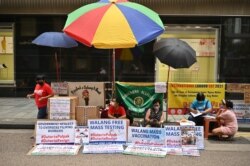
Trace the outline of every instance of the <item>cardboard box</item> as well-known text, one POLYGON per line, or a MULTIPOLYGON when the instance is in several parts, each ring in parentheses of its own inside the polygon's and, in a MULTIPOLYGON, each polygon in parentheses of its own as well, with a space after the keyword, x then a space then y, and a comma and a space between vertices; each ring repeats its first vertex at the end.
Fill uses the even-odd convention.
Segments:
POLYGON ((77 106, 76 109, 76 116, 77 124, 80 126, 87 126, 87 123, 88 119, 96 119, 100 118, 100 114, 99 110, 97 106, 77 106))
POLYGON ((64 119, 68 119, 75 120, 76 118, 76 106, 78 106, 79 102, 79 98, 76 96, 68 96, 66 97, 55 97, 49 98, 48 103, 49 101, 48 108, 48 119, 59 120, 64 119), (69 110, 69 115, 68 113, 69 110))

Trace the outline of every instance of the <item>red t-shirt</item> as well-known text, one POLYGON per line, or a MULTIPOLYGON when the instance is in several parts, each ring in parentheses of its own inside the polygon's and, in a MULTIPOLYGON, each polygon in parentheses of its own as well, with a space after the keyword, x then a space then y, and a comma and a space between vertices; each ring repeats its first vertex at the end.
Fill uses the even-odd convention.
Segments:
POLYGON ((120 106, 119 106, 116 110, 114 106, 110 106, 108 112, 110 115, 117 117, 118 116, 119 117, 125 115, 126 115, 126 113, 124 107, 120 106))
POLYGON ((34 92, 35 101, 38 108, 40 108, 48 105, 47 104, 48 99, 45 99, 41 101, 39 101, 39 98, 47 96, 53 94, 53 91, 50 86, 46 83, 43 84, 45 85, 40 86, 42 85, 36 84, 36 86, 34 92))

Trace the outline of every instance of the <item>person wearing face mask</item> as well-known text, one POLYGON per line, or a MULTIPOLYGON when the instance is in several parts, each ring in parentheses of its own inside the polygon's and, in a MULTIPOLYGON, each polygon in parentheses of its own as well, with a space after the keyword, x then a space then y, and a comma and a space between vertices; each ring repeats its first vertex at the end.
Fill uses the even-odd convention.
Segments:
POLYGON ((202 92, 198 92, 200 93, 197 93, 196 98, 191 104, 189 110, 194 114, 199 114, 197 113, 201 114, 199 116, 195 116, 191 115, 189 116, 188 120, 195 122, 196 126, 202 126, 203 124, 204 117, 203 116, 210 113, 211 111, 212 113, 212 106, 210 101, 206 99, 205 100, 205 96, 202 92))
POLYGON ((42 75, 37 75, 36 78, 36 85, 33 93, 27 95, 27 98, 35 98, 35 102, 38 108, 37 120, 38 119, 46 119, 47 115, 47 104, 48 98, 53 97, 54 95, 53 91, 49 84, 48 85, 45 81, 45 77, 42 75))
POLYGON ((123 106, 120 105, 120 102, 114 99, 113 99, 110 104, 108 112, 108 118, 115 119, 125 119, 126 117, 126 112, 123 106))
POLYGON ((161 101, 159 99, 155 99, 153 102, 153 107, 148 109, 146 113, 145 119, 146 123, 146 127, 161 127, 161 125, 164 121, 164 119, 161 106, 161 101))

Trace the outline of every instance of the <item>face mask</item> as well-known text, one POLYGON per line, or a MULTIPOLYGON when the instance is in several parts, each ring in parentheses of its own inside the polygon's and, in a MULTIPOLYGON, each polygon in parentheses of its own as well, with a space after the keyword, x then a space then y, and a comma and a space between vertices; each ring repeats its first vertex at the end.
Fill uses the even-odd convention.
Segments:
POLYGON ((158 111, 160 107, 158 106, 154 106, 154 108, 157 112, 158 111))
POLYGON ((38 82, 38 83, 41 87, 44 83, 45 82, 38 82))

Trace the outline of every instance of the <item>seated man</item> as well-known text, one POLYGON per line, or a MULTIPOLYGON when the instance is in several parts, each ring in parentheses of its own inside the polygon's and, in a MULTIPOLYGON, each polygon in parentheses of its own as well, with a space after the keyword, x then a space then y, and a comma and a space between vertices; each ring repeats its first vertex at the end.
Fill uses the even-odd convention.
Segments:
POLYGON ((203 116, 211 112, 212 110, 212 106, 210 101, 206 99, 205 100, 205 96, 202 92, 198 92, 200 93, 197 93, 196 100, 193 101, 190 106, 190 112, 195 113, 193 114, 201 113, 201 115, 197 116, 194 117, 192 114, 189 116, 188 120, 195 122, 196 126, 202 126, 203 124, 204 117, 203 116))
POLYGON ((160 107, 161 101, 159 99, 155 99, 153 102, 153 108, 149 108, 146 113, 145 119, 146 123, 146 127, 161 127, 162 124, 164 120, 163 113, 161 106, 160 107))
POLYGON ((115 100, 112 100, 109 107, 108 113, 108 117, 112 119, 125 119, 126 117, 126 112, 123 106, 121 106, 119 101, 115 100))
POLYGON ((227 100, 222 100, 223 107, 224 108, 220 110, 216 117, 216 118, 219 122, 221 126, 212 130, 212 131, 214 135, 218 135, 221 138, 223 138, 223 136, 226 136, 226 138, 230 138, 234 136, 238 129, 238 125, 236 116, 232 109, 233 109, 233 104, 231 101, 227 100))

